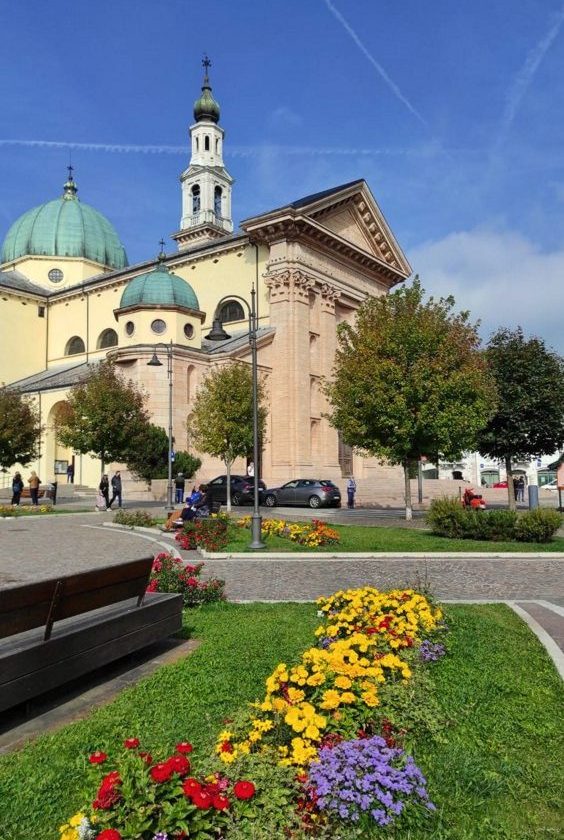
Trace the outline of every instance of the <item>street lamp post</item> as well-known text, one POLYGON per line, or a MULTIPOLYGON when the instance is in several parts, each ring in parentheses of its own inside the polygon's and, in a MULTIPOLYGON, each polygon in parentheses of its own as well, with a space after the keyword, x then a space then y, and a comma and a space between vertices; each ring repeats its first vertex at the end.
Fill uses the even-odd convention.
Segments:
POLYGON ((173 345, 172 340, 169 345, 161 342, 157 343, 151 360, 146 364, 149 366, 163 366, 157 356, 156 348, 160 346, 164 347, 167 355, 167 371, 169 387, 169 398, 168 402, 169 412, 168 437, 168 470, 167 493, 167 499, 166 510, 170 512, 174 510, 172 486, 172 464, 173 442, 173 433, 172 429, 173 421, 173 415, 172 411, 173 401, 173 382, 172 363, 173 345))
POLYGON ((253 513, 251 519, 251 530, 252 540, 250 544, 250 549, 262 549, 266 547, 262 539, 262 518, 259 511, 259 450, 258 427, 258 383, 257 360, 257 331, 258 327, 255 302, 256 292, 254 285, 251 290, 251 303, 250 307, 247 300, 237 295, 230 295, 222 298, 218 303, 214 314, 212 330, 205 338, 214 341, 226 340, 230 338, 223 328, 219 314, 221 305, 226 301, 235 299, 244 304, 249 314, 249 342, 251 350, 252 385, 253 417, 253 451, 254 473, 253 477, 254 493, 253 513))

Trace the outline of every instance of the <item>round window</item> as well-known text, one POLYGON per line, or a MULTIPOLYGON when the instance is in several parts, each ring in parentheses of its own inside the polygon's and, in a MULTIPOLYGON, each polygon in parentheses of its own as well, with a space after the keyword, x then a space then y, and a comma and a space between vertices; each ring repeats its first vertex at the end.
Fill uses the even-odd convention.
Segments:
POLYGON ((152 321, 151 326, 152 331, 157 334, 161 334, 165 332, 166 328, 166 324, 164 320, 160 319, 156 319, 152 321))
POLYGON ((194 328, 192 324, 188 323, 184 325, 184 334, 187 339, 191 339, 193 337, 194 333, 194 328))
POLYGON ((48 277, 50 281, 54 283, 58 283, 62 281, 64 277, 63 271, 57 268, 53 268, 48 273, 48 277))
POLYGON ((134 324, 132 321, 128 321, 125 325, 125 331, 128 336, 131 336, 134 332, 134 328, 135 330, 134 324))

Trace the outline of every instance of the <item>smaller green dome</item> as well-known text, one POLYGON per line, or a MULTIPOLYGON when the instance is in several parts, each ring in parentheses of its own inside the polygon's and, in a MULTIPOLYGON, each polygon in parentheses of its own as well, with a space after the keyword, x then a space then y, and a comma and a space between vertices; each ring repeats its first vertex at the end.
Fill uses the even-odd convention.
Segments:
POLYGON ((195 310, 199 310, 199 303, 194 291, 189 283, 168 270, 160 258, 158 267, 152 271, 134 278, 127 285, 122 295, 120 303, 120 309, 138 305, 147 306, 151 305, 181 307, 195 310))
POLYGON ((219 122, 220 112, 219 104, 213 98, 207 70, 211 63, 207 57, 203 61, 205 72, 202 90, 202 95, 194 102, 194 119, 198 122, 203 120, 207 120, 215 123, 219 122))

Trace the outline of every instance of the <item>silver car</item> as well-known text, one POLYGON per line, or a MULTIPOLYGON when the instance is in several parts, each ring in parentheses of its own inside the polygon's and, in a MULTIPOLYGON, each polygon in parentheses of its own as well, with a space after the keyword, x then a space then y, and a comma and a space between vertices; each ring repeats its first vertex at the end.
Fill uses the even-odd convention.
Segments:
POLYGON ((341 495, 338 487, 331 480, 305 479, 296 479, 285 484, 280 487, 266 490, 264 496, 264 504, 269 507, 279 506, 308 506, 312 508, 327 507, 341 507, 341 495))

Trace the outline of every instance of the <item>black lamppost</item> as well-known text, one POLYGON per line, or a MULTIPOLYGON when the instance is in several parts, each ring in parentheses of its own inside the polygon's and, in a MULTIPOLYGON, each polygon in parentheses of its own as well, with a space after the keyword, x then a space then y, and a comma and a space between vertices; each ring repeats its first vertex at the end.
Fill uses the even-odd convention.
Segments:
POLYGON ((166 510, 170 512, 174 510, 172 486, 172 461, 173 445, 172 416, 173 394, 172 387, 173 383, 172 364, 173 344, 171 339, 170 344, 162 343, 157 343, 152 357, 147 366, 163 366, 157 356, 156 348, 160 346, 164 347, 167 355, 167 371, 169 386, 169 415, 168 438, 168 470, 167 499, 166 510))
POLYGON ((255 300, 256 292, 253 284, 251 291, 251 305, 242 297, 235 295, 224 296, 218 303, 214 314, 212 330, 206 337, 209 341, 217 341, 226 340, 230 338, 223 328, 219 314, 222 303, 226 301, 235 299, 243 303, 249 314, 249 342, 251 349, 253 416, 253 450, 254 472, 253 480, 254 488, 254 500, 253 513, 251 519, 251 528, 252 540, 250 544, 250 549, 261 549, 266 547, 262 540, 262 518, 259 512, 259 452, 258 429, 258 393, 257 370, 257 349, 256 345, 258 325, 257 321, 255 300))

